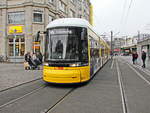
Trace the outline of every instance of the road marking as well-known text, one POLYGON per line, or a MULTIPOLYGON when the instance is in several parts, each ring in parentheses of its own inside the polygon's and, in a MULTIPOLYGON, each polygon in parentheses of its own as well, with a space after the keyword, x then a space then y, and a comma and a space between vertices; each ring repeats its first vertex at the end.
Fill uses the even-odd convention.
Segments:
POLYGON ((114 59, 112 61, 111 68, 112 70, 114 63, 114 59))
POLYGON ((149 76, 150 76, 150 71, 144 68, 144 69, 138 65, 133 66, 136 67, 145 73, 149 76))
MULTIPOLYGON (((139 69, 143 72, 149 76, 150 76, 150 71, 147 69, 140 67, 142 66, 132 64, 128 61, 125 60, 125 59, 121 59, 124 60, 123 64, 124 63, 127 63, 139 69)), ((123 62, 121 60, 119 61, 123 62)))
POLYGON ((117 73, 118 77, 119 86, 121 94, 122 105, 123 109, 123 113, 127 113, 127 107, 126 102, 127 98, 125 96, 125 92, 123 87, 123 83, 121 77, 120 69, 119 68, 117 60, 116 63, 117 71, 118 75, 117 73))
POLYGON ((129 65, 130 68, 134 71, 135 71, 137 75, 141 78, 147 83, 150 85, 150 82, 146 79, 135 69, 127 62, 126 64, 129 65))

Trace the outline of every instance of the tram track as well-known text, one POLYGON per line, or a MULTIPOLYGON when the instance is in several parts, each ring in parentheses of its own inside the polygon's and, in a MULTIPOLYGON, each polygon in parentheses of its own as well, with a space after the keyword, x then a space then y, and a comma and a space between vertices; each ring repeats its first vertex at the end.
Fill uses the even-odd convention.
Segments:
MULTIPOLYGON (((72 87, 65 87, 54 85, 44 84, 43 83, 40 87, 36 88, 33 90, 29 92, 24 93, 23 95, 19 96, 16 98, 10 100, 3 103, 0 102, 0 112, 3 113, 11 113, 12 110, 9 109, 15 108, 18 104, 18 103, 22 103, 22 102, 26 101, 23 105, 25 105, 23 106, 27 108, 25 109, 33 109, 33 111, 35 107, 40 105, 39 101, 40 102, 44 102, 44 104, 48 105, 46 106, 42 105, 42 106, 38 112, 41 113, 47 113, 57 106, 60 103, 70 95, 68 94, 70 94, 78 87, 74 87, 74 85, 72 89, 72 87), (30 103, 35 106, 30 108, 26 107, 29 105, 24 104, 27 102, 29 102, 29 100, 31 101, 30 103), (48 97, 50 96, 55 98, 49 99, 44 97, 48 97), (34 101, 36 100, 38 105, 34 105, 35 102, 34 101), (45 93, 48 91, 50 93, 45 93), (47 96, 43 96, 43 94, 45 95, 47 96), (32 102, 31 100, 32 98, 33 100, 32 102), (40 99, 43 98, 45 99, 40 99), (12 106, 14 107, 9 107, 12 106)), ((3 97, 1 97, 1 94, 4 93, 3 96, 4 96, 6 91, 2 92, 0 94, 0 101, 3 97)), ((18 110, 20 109, 16 109, 14 110, 18 110)), ((8 93, 10 93, 9 91, 8 93)), ((24 113, 26 113, 25 111, 24 113)))
POLYGON ((5 89, 0 91, 0 109, 1 109, 8 105, 16 102, 24 98, 25 97, 26 97, 34 93, 35 93, 40 90, 46 87, 46 85, 40 83, 44 82, 43 83, 45 82, 41 81, 41 78, 39 78, 37 79, 23 83, 16 86, 5 89))
POLYGON ((36 81, 41 80, 43 78, 41 77, 30 81, 24 82, 20 84, 10 87, 6 88, 7 89, 0 90, 0 93, 14 88, 19 87, 26 84, 36 81))
POLYGON ((148 94, 149 96, 150 80, 150 75, 149 70, 142 68, 138 65, 134 65, 128 61, 125 61, 127 60, 121 58, 121 59, 117 60, 121 63, 120 64, 122 74, 122 78, 124 83, 125 88, 125 92, 127 96, 127 109, 128 107, 130 111, 127 112, 137 113, 137 111, 141 113, 146 112, 149 110, 149 103, 150 103, 148 99, 149 98, 148 94))
POLYGON ((10 104, 12 104, 30 95, 37 92, 42 89, 46 87, 47 86, 43 86, 39 87, 39 88, 34 90, 30 92, 25 94, 25 95, 22 96, 12 100, 8 102, 1 105, 0 106, 0 110, 5 107, 9 105, 10 104))
POLYGON ((73 88, 68 92, 61 98, 52 106, 46 111, 43 113, 48 113, 52 111, 56 106, 57 108, 57 104, 58 105, 64 101, 76 88, 73 88))
POLYGON ((118 80, 120 91, 121 95, 122 105, 123 113, 129 113, 129 108, 127 104, 127 96, 126 95, 124 86, 123 81, 122 79, 120 70, 119 65, 117 59, 116 62, 116 66, 117 70, 118 80))

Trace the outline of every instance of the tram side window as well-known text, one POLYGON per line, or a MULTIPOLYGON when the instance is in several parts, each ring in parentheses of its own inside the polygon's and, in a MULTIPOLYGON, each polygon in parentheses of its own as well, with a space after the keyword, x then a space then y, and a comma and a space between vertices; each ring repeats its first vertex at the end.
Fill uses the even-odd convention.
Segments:
POLYGON ((82 56, 82 60, 88 60, 88 46, 87 33, 87 29, 85 28, 83 28, 81 34, 81 41, 82 53, 81 51, 83 58, 82 56))
POLYGON ((97 47, 97 43, 90 35, 90 44, 91 42, 90 47, 90 51, 91 57, 97 57, 98 50, 97 47))

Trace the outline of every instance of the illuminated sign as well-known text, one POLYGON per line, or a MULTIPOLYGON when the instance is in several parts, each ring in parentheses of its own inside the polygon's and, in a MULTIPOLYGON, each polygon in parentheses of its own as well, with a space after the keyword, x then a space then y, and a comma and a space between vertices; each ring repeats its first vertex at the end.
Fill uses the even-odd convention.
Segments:
POLYGON ((72 34, 74 32, 72 30, 64 29, 53 29, 55 30, 50 30, 50 34, 53 34, 51 35, 56 34, 72 34))
POLYGON ((23 26, 9 26, 9 33, 11 34, 18 33, 22 33, 23 31, 23 26))

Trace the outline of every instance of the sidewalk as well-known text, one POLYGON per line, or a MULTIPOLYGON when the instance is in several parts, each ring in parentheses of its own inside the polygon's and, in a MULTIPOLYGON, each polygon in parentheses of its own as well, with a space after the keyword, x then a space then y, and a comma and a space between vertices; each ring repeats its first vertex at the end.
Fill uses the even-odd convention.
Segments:
MULTIPOLYGON (((132 60, 132 56, 120 56, 120 57, 129 62, 133 64, 132 60)), ((146 58, 146 69, 150 70, 150 59, 146 58)), ((142 66, 142 60, 140 56, 139 55, 137 62, 136 66, 137 65, 142 66)))
POLYGON ((6 63, 0 63, 0 91, 5 89, 11 87, 21 84, 25 82, 31 81, 36 79, 42 77, 42 70, 24 70, 24 68, 23 64, 16 64, 8 63, 10 64, 6 63))

